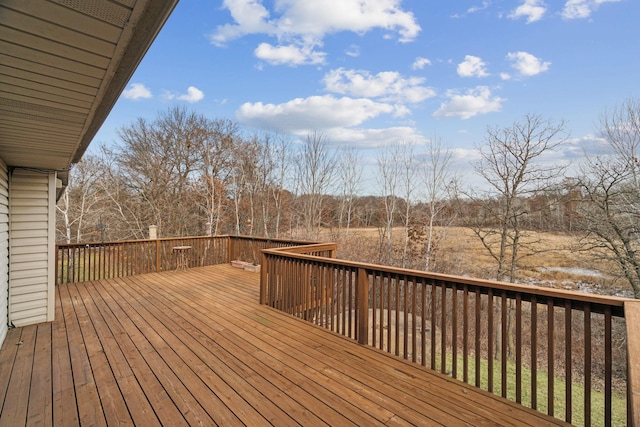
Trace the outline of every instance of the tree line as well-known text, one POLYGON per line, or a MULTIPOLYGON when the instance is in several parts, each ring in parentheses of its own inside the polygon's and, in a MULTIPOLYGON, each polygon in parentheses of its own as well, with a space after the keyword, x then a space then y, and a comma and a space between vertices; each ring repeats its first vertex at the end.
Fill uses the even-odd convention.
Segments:
POLYGON ((300 141, 279 133, 247 134, 232 120, 208 118, 182 107, 172 107, 152 120, 139 119, 118 131, 119 144, 101 148, 71 168, 69 186, 58 203, 57 241, 74 243, 148 238, 149 225, 158 225, 161 237, 227 234, 255 235, 276 238, 289 237, 316 238, 321 230, 329 230, 348 239, 351 227, 375 227, 378 231, 377 262, 405 267, 438 271, 438 247, 447 226, 469 227, 495 262, 495 279, 517 282, 517 267, 532 250, 527 234, 537 231, 566 232, 581 236, 582 249, 598 257, 612 260, 618 267, 618 272, 631 286, 636 296, 640 296, 640 258, 637 254, 640 218, 639 148, 640 144, 640 101, 631 98, 601 115, 598 132, 603 143, 599 155, 586 154, 582 163, 569 174, 559 164, 545 160, 568 139, 565 123, 530 114, 508 127, 488 128, 483 142, 478 145, 479 160, 473 164, 476 185, 464 186, 453 166, 453 152, 435 135, 423 146, 398 141, 380 150, 376 158, 373 194, 363 195, 363 159, 354 147, 335 147, 322 131, 313 131, 300 141))

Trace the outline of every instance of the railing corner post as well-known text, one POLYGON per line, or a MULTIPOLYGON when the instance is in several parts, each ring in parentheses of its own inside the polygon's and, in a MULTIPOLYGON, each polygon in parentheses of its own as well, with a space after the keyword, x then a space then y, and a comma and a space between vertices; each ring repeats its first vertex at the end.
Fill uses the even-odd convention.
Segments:
POLYGON ((357 335, 358 343, 364 345, 368 345, 369 309, 369 282, 366 269, 362 268, 357 268, 357 319, 358 323, 357 330, 357 335))
POLYGON ((260 283, 260 304, 264 305, 266 304, 267 282, 268 278, 267 263, 267 256, 263 251, 261 254, 260 283))

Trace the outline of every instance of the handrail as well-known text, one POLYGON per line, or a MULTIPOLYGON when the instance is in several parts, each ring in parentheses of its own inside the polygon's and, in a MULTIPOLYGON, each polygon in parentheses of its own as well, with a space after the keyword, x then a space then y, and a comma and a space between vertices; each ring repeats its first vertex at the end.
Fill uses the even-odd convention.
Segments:
POLYGON ((393 274, 406 275, 414 275, 434 280, 442 280, 447 284, 456 283, 502 290, 512 293, 521 293, 527 296, 526 302, 533 296, 542 296, 556 299, 571 299, 577 302, 586 302, 601 305, 611 306, 615 315, 624 316, 624 304, 632 300, 628 298, 585 293, 567 290, 504 282, 438 273, 366 263, 352 261, 310 254, 304 249, 325 246, 337 249, 337 244, 331 243, 325 243, 283 248, 262 250, 266 254, 276 254, 294 259, 301 259, 311 261, 325 260, 344 267, 361 268, 393 274))
POLYGON ((93 280, 172 270, 177 268, 177 257, 172 248, 182 246, 191 246, 190 250, 185 255, 188 266, 204 266, 225 263, 238 259, 254 263, 260 262, 261 249, 305 245, 313 242, 298 240, 275 239, 246 236, 220 235, 222 236, 196 236, 153 239, 61 244, 56 245, 56 284, 93 280))
MULTIPOLYGON (((634 402, 638 400, 633 391, 640 390, 640 368, 630 360, 625 370, 626 358, 638 354, 631 346, 635 344, 640 352, 640 343, 628 338, 629 348, 619 348, 614 344, 625 340, 624 321, 634 300, 562 290, 476 279, 341 260, 315 253, 317 246, 262 250, 261 302, 371 346, 426 366, 559 418, 588 425, 599 422, 606 424, 620 414, 614 392, 628 382, 627 421, 632 422, 634 402), (582 413, 574 413, 573 406, 578 400, 584 406, 582 413), (595 414, 602 414, 602 420, 594 420, 595 414), (602 389, 603 403, 597 403, 602 389), (638 375, 638 382, 633 382, 632 374, 638 375)), ((626 318, 628 325, 637 324, 626 318)), ((327 244, 333 251, 336 245, 327 244)))

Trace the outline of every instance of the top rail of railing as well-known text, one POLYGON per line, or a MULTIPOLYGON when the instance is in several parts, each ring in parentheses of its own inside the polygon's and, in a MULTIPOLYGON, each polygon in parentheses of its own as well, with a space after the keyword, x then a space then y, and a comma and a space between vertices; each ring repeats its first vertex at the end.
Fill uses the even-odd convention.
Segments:
POLYGON ((325 256, 310 254, 320 248, 327 247, 336 250, 337 245, 333 243, 302 245, 290 248, 262 250, 266 255, 277 256, 293 259, 297 259, 354 269, 362 268, 369 273, 387 274, 401 276, 409 278, 420 278, 442 282, 445 286, 450 288, 453 284, 466 285, 477 288, 486 293, 489 289, 493 290, 506 291, 508 296, 521 295, 524 301, 530 301, 532 297, 543 297, 553 299, 557 305, 562 305, 568 300, 572 302, 574 308, 582 303, 587 303, 611 307, 613 315, 624 317, 624 302, 634 301, 628 298, 586 293, 560 289, 518 284, 437 273, 351 261, 325 256))

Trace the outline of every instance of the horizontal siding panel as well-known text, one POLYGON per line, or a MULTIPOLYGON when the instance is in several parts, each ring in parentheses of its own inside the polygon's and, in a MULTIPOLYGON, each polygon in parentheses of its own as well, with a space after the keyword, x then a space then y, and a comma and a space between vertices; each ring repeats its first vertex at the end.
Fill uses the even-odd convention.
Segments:
POLYGON ((21 254, 38 253, 42 254, 43 257, 46 253, 45 249, 40 246, 41 245, 33 246, 26 245, 22 246, 15 246, 15 244, 12 248, 12 256, 21 255, 21 254))
POLYGON ((42 276, 34 276, 30 277, 25 277, 21 278, 18 280, 13 280, 12 278, 12 289, 16 286, 20 287, 24 286, 37 285, 41 285, 45 283, 42 276))
POLYGON ((24 191, 19 194, 20 198, 16 199, 17 195, 15 194, 12 195, 12 208, 16 207, 27 206, 46 206, 46 200, 44 204, 42 199, 37 196, 42 194, 37 191, 24 191))
POLYGON ((18 313, 22 312, 23 313, 31 311, 35 312, 34 314, 38 315, 42 313, 46 314, 46 299, 35 300, 28 300, 13 304, 12 300, 12 314, 18 313), (40 311, 40 310, 44 309, 44 312, 40 311))
MULTIPOLYGON (((47 237, 40 237, 36 238, 23 239, 18 241, 12 241, 12 248, 18 247, 33 246, 40 246, 44 245, 45 247, 41 249, 46 253, 46 246, 48 242, 47 237)), ((14 253, 12 249, 12 254, 14 253)))
POLYGON ((46 242, 47 239, 44 237, 37 237, 39 233, 34 233, 34 231, 40 231, 40 235, 47 230, 45 228, 40 230, 33 230, 11 231, 11 238, 15 240, 16 239, 23 239, 26 241, 17 243, 15 242, 12 244, 14 247, 19 246, 36 246, 47 243, 40 243, 44 240, 46 242))
POLYGON ((11 211, 11 215, 20 215, 15 220, 22 221, 21 215, 47 215, 49 212, 46 203, 29 203, 31 204, 18 205, 14 205, 11 211))
POLYGON ((42 197, 42 192, 45 192, 48 187, 47 181, 42 178, 36 178, 38 179, 22 180, 19 182, 12 181, 11 189, 12 193, 18 193, 16 194, 12 194, 12 197, 16 197, 16 195, 22 196, 26 196, 38 194, 42 197))
POLYGON ((28 271, 32 272, 41 269, 46 271, 48 264, 46 260, 39 259, 36 257, 28 257, 32 259, 22 259, 17 257, 12 259, 12 262, 14 265, 12 269, 13 273, 14 274, 20 271, 28 271))
POLYGON ((11 276, 12 282, 12 286, 20 286, 20 279, 27 278, 37 278, 44 283, 48 282, 47 281, 47 269, 37 271, 31 270, 15 270, 12 265, 11 276))
POLYGON ((44 207, 47 207, 47 202, 37 198, 27 198, 29 199, 22 198, 24 199, 16 200, 12 205, 12 209, 18 208, 23 209, 27 209, 30 207, 37 209, 44 207))
POLYGON ((47 292, 46 287, 40 287, 33 286, 27 287, 19 288, 19 293, 12 292, 12 303, 17 304, 30 303, 34 301, 42 300, 46 301, 47 296, 47 292))
POLYGON ((12 312, 12 324, 16 327, 20 327, 29 325, 33 324, 42 323, 47 321, 47 314, 46 307, 35 309, 17 312, 12 312))
POLYGON ((47 175, 42 174, 31 176, 26 176, 17 172, 13 174, 13 178, 11 182, 11 191, 26 191, 39 190, 45 191, 48 185, 47 180, 47 175))
MULTIPOLYGON (((21 218, 21 221, 14 221, 11 227, 14 233, 17 231, 29 231, 31 230, 36 231, 47 230, 47 223, 42 221, 43 215, 26 215, 21 218), (30 217, 34 221, 27 221, 30 217)), ((31 233, 27 236, 35 236, 38 234, 31 233)), ((44 219, 48 216, 44 215, 44 219)))
POLYGON ((12 191, 16 190, 21 191, 31 191, 35 188, 41 188, 43 189, 47 187, 47 182, 48 176, 45 174, 30 174, 17 170, 13 175, 14 178, 18 178, 19 181, 12 180, 12 191))

